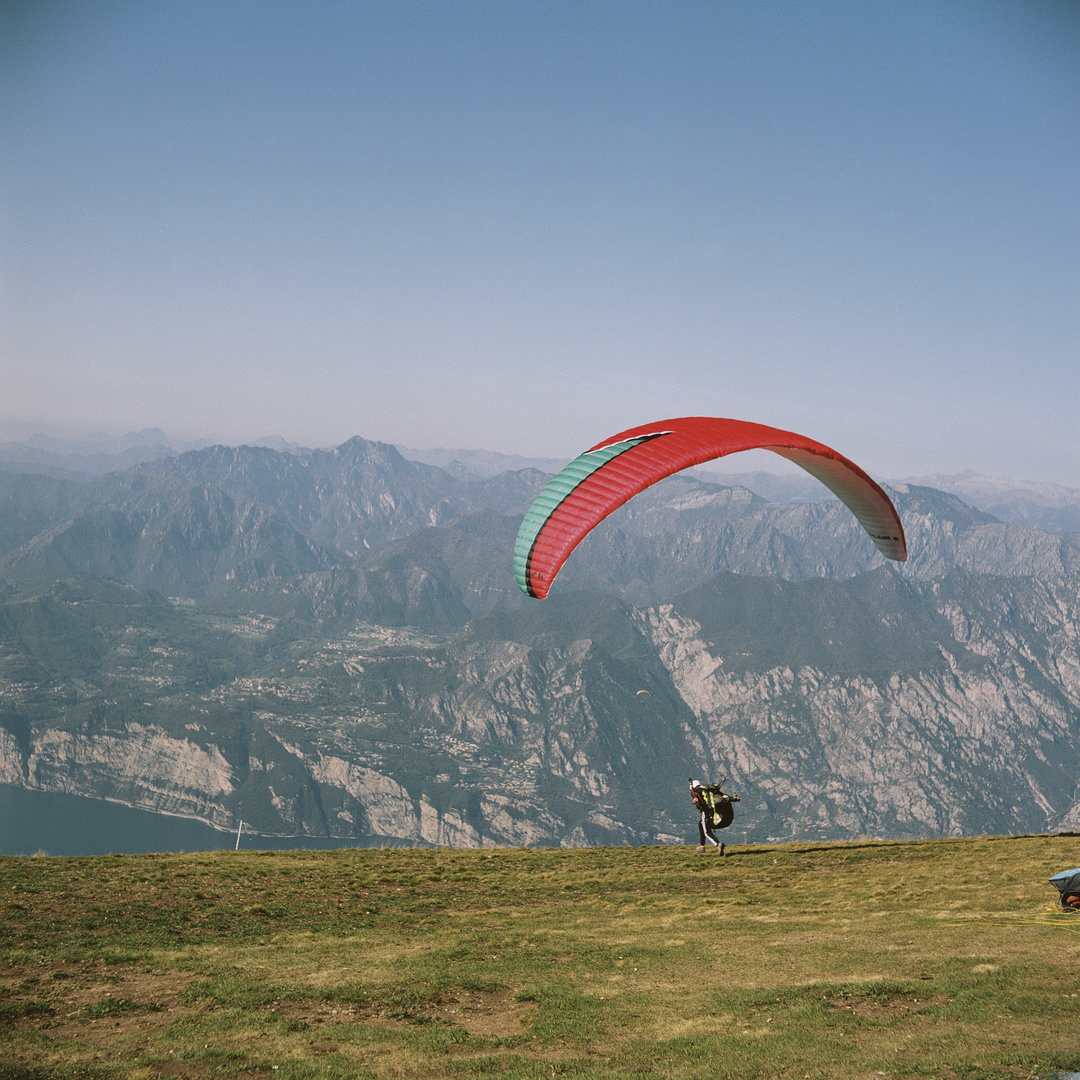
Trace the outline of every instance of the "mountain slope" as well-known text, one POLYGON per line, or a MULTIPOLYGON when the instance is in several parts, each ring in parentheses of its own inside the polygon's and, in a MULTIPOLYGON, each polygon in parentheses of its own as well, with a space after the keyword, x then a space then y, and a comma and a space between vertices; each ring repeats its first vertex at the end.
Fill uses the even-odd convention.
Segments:
POLYGON ((699 750, 748 790, 770 835, 961 835, 973 832, 1030 832, 1074 826, 1080 809, 1080 581, 1047 584, 1029 579, 976 578, 958 571, 932 583, 904 583, 885 570, 846 582, 764 583, 725 578, 645 614, 650 636, 704 733, 699 750))
POLYGON ((240 818, 266 832, 391 837, 442 844, 667 843, 694 835, 685 789, 687 772, 729 772, 743 795, 733 837, 938 835, 1080 827, 1079 550, 1071 537, 998 521, 950 494, 912 485, 895 492, 913 556, 903 567, 886 566, 848 511, 835 500, 783 504, 683 475, 656 485, 604 522, 579 546, 546 602, 527 601, 513 581, 510 554, 522 513, 546 478, 532 469, 475 480, 406 460, 391 447, 355 439, 331 452, 210 447, 87 482, 0 474, 4 592, 0 592, 0 782, 109 799, 234 827, 240 818))
POLYGON ((976 578, 959 571, 931 583, 910 582, 885 569, 849 580, 792 582, 724 575, 670 603, 638 611, 604 594, 578 593, 479 619, 448 635, 345 621, 335 630, 285 618, 219 613, 118 586, 73 582, 0 604, 0 672, 8 689, 0 720, 4 782, 124 800, 139 806, 199 816, 229 828, 241 817, 265 832, 398 836, 440 844, 666 842, 688 837, 693 815, 683 796, 687 772, 729 773, 743 797, 733 835, 751 838, 942 835, 1065 828, 1080 823, 1080 590, 1076 582, 976 578))

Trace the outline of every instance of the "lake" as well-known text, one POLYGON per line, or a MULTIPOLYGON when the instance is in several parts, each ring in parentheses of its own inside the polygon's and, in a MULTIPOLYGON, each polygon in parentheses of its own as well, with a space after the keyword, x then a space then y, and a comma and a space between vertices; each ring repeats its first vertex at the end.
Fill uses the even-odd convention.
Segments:
MULTIPOLYGON (((188 852, 233 849, 236 845, 236 831, 224 832, 197 821, 153 813, 119 804, 77 796, 29 790, 0 783, 0 855, 34 855, 79 856, 160 852, 188 852)), ((244 831, 240 835, 240 848, 252 850, 326 849, 383 846, 412 846, 412 842, 391 838, 266 837, 244 831)))

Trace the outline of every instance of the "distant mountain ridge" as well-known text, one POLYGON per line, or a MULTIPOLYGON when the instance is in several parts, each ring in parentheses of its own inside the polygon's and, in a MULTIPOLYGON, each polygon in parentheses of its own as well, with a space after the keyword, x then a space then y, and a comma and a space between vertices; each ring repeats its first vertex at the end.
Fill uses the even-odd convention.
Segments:
MULTIPOLYGON (((0 472, 27 472, 77 479, 99 476, 215 445, 212 440, 177 440, 154 428, 119 436, 101 434, 64 438, 38 433, 0 441, 0 472)), ((1015 480, 967 472, 960 474, 937 474, 891 482, 895 488, 906 484, 932 488, 960 496, 968 505, 986 511, 1005 523, 1035 526, 1054 533, 1080 533, 1080 489, 1058 484, 1015 480)), ((407 460, 435 466, 459 478, 486 479, 508 472, 530 469, 553 474, 565 464, 567 459, 513 455, 484 450, 432 448, 424 450, 399 445, 394 448, 407 460)), ((691 471, 696 478, 721 487, 741 486, 769 502, 827 502, 833 497, 821 484, 800 470, 775 473, 724 471, 708 464, 691 471)), ((245 444, 303 457, 313 450, 271 434, 245 444)))
POLYGON ((15 582, 41 581, 80 572, 101 573, 178 596, 199 596, 266 577, 286 577, 333 567, 397 538, 483 508, 519 510, 541 486, 542 474, 522 473, 462 482, 439 469, 405 460, 390 446, 354 439, 331 451, 310 451, 300 455, 253 447, 211 447, 148 463, 86 483, 48 483, 0 473, 0 500, 6 499, 26 523, 6 539, 11 547, 0 556, 0 577, 15 582))
MULTIPOLYGON (((328 571, 385 546, 480 512, 520 517, 546 482, 547 475, 528 468, 481 479, 451 475, 440 468, 406 460, 393 447, 356 438, 330 451, 282 452, 263 447, 211 447, 148 463, 88 482, 57 481, 0 473, 0 507, 10 507, 9 525, 0 530, 0 578, 14 584, 48 580, 74 573, 99 573, 182 597, 204 597, 263 580, 328 571)), ((637 603, 652 603, 721 571, 788 577, 849 576, 882 563, 850 514, 835 500, 819 503, 771 504, 742 488, 714 486, 684 474, 655 486, 601 524, 583 543, 555 587, 603 589, 637 603)), ((1072 572, 1080 563, 1080 551, 1071 537, 1005 524, 933 489, 905 486, 894 493, 906 524, 912 556, 904 572, 930 577, 956 565, 984 573, 1052 575, 1072 572)), ((511 596, 508 558, 497 589, 511 596)))
POLYGON ((65 478, 86 478, 123 470, 147 461, 160 460, 188 450, 212 445, 209 440, 184 441, 172 439, 159 429, 151 428, 121 436, 94 434, 76 438, 63 438, 37 433, 23 439, 0 442, 0 471, 30 472, 65 478))
POLYGON ((1080 533, 1080 490, 1059 484, 1017 481, 1004 478, 987 477, 969 472, 952 476, 938 474, 912 480, 908 483, 931 487, 957 495, 970 505, 990 513, 1000 520, 1016 524, 1034 526, 1053 533, 1080 533))
POLYGON ((398 445, 396 449, 407 459, 436 466, 456 475, 478 478, 489 478, 505 472, 532 469, 551 474, 558 472, 570 459, 543 457, 531 457, 504 454, 490 451, 461 449, 451 450, 440 448, 421 450, 398 445))

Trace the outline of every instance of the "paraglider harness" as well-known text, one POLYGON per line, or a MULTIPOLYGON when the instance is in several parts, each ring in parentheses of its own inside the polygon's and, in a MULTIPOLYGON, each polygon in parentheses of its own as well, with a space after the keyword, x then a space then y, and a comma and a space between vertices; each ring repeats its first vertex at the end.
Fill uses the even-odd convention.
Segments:
POLYGON ((691 797, 694 804, 703 814, 705 827, 710 830, 716 828, 724 829, 730 826, 734 816, 733 803, 740 801, 739 796, 726 794, 722 791, 721 786, 725 778, 721 778, 721 783, 710 785, 696 784, 691 778, 690 783, 691 797))

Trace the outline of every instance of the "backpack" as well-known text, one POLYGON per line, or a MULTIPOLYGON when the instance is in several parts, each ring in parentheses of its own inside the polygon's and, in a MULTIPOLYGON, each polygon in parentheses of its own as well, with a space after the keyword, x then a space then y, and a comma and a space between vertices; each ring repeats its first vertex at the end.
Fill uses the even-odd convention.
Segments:
POLYGON ((732 797, 723 793, 718 785, 710 785, 699 788, 691 788, 692 799, 696 807, 706 814, 706 822, 709 828, 727 828, 733 821, 732 797))

